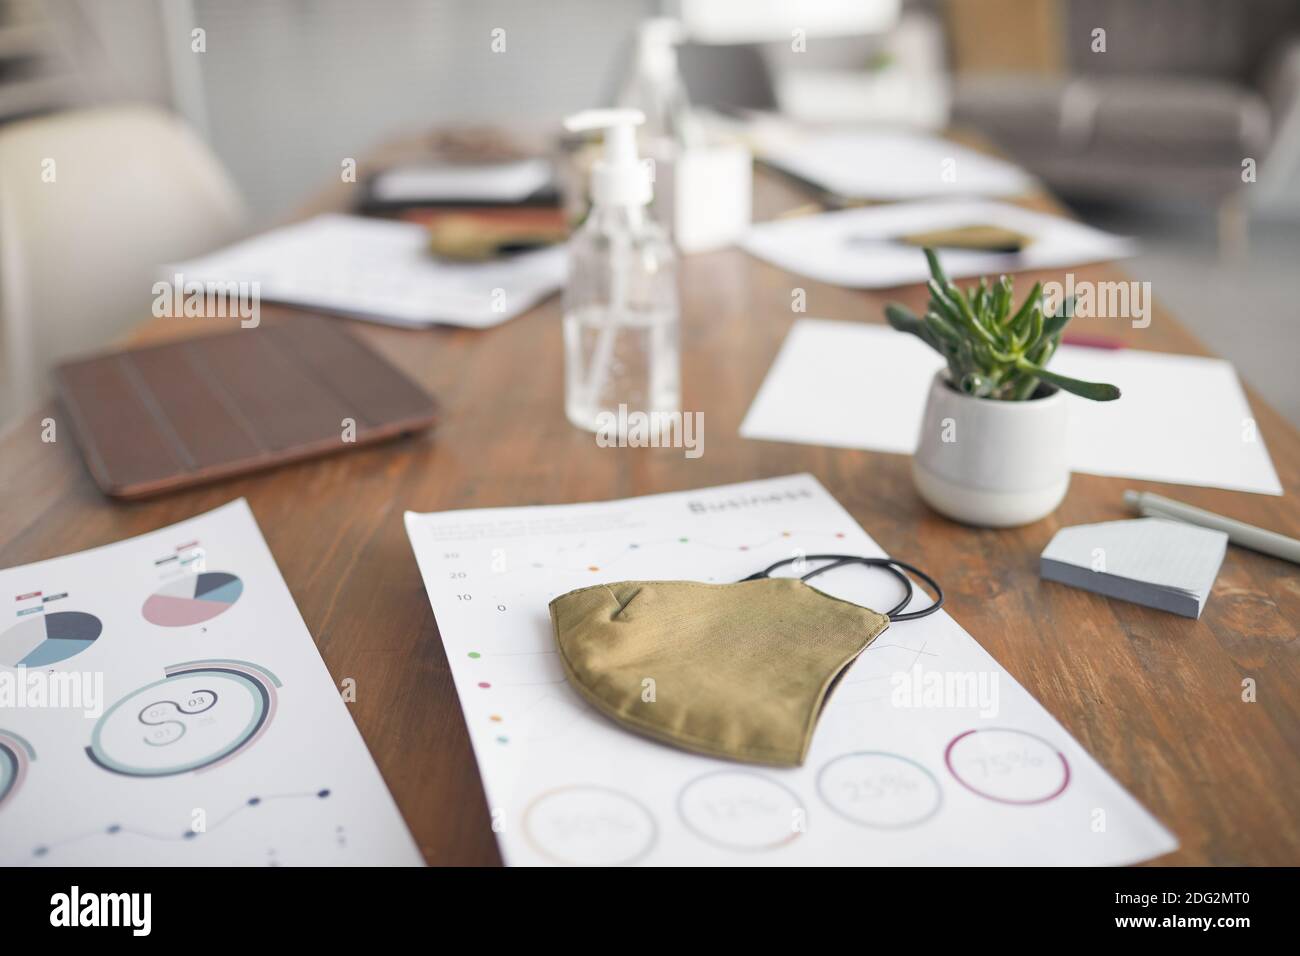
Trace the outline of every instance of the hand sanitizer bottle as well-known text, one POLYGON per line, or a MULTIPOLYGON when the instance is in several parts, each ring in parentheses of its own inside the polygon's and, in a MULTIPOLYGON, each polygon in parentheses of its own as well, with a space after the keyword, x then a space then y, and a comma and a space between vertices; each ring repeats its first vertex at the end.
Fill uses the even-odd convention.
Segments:
POLYGON ((645 413, 650 423, 663 420, 657 413, 680 412, 679 306, 673 250, 663 230, 648 216, 647 207, 653 197, 652 168, 637 157, 635 127, 645 120, 639 111, 627 109, 589 110, 569 117, 564 124, 569 131, 605 129, 604 154, 593 166, 591 186, 592 205, 584 225, 570 238, 568 279, 563 298, 566 369, 566 415, 573 424, 584 429, 622 436, 630 414, 645 413))

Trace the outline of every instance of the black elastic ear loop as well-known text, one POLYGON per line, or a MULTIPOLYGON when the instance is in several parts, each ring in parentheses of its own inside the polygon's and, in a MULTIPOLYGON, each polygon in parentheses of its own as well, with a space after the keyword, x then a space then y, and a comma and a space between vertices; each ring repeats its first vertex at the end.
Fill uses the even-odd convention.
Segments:
POLYGON ((939 610, 944 605, 944 593, 936 581, 925 572, 905 562, 888 558, 869 558, 860 556, 828 554, 803 556, 784 559, 742 580, 747 581, 768 578, 777 569, 799 561, 828 561, 833 562, 801 576, 800 580, 806 581, 815 576, 848 564, 858 564, 871 567, 879 567, 890 572, 903 584, 906 591, 904 599, 886 614, 893 622, 921 619, 939 610), (914 592, 911 582, 902 571, 910 572, 923 580, 936 595, 932 604, 916 612, 900 613, 910 602, 914 592))

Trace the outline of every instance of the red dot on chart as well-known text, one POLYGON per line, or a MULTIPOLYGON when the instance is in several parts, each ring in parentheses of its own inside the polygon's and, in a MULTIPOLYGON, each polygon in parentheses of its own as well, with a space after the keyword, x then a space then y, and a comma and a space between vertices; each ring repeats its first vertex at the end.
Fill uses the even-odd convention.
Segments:
POLYGON ((502 718, 500 715, 494 714, 490 716, 490 720, 494 722, 501 722, 502 718))
POLYGON ((479 688, 487 689, 491 687, 489 682, 484 681, 478 683, 479 688))
POLYGON ((839 539, 843 539, 846 535, 843 533, 836 533, 835 537, 839 539))
POLYGON ((741 545, 740 547, 739 545, 739 550, 744 551, 750 550, 748 545, 741 545))

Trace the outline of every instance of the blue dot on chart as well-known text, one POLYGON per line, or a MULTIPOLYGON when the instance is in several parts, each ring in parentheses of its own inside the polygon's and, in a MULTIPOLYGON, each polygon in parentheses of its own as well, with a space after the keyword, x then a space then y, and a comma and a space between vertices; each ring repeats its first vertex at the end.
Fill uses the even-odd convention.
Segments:
POLYGON ((255 806, 259 805, 261 801, 260 797, 255 796, 248 799, 247 804, 250 806, 255 806))
POLYGON ((115 834, 119 833, 122 829, 120 825, 114 824, 107 827, 106 833, 111 834, 115 834))
POLYGON ((329 797, 331 792, 329 789, 323 789, 317 792, 317 797, 323 799, 329 797))
POLYGON ((39 857, 45 856, 48 852, 48 848, 44 846, 39 846, 34 849, 34 856, 39 857))
POLYGON ((196 831, 188 830, 183 833, 182 838, 187 840, 195 838, 198 835, 196 831))

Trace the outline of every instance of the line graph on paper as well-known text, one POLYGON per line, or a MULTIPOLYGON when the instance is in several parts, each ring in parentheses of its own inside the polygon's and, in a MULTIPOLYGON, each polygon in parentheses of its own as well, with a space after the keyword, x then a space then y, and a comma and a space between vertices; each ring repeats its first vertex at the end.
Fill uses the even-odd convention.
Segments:
POLYGON ((99 854, 106 858, 114 845, 144 843, 165 847, 171 859, 179 863, 187 862, 186 847, 213 840, 228 839, 229 830, 244 827, 245 831, 238 836, 249 847, 244 862, 276 866, 283 862, 284 853, 277 838, 290 823, 294 833, 301 836, 311 833, 318 844, 331 846, 342 852, 348 845, 346 827, 326 813, 304 812, 303 803, 324 804, 333 793, 328 787, 314 790, 255 794, 232 806, 215 809, 211 817, 195 815, 204 808, 179 807, 175 816, 178 822, 169 830, 161 826, 156 814, 143 822, 111 820, 91 828, 71 831, 47 840, 32 841, 21 856, 6 861, 6 866, 40 862, 60 865, 69 858, 84 859, 99 854))
MULTIPOLYGON (((578 574, 622 573, 638 559, 651 562, 682 559, 684 550, 691 549, 718 554, 766 553, 774 548, 784 552, 784 556, 796 558, 813 552, 809 549, 827 550, 847 538, 844 531, 782 530, 754 540, 721 541, 686 533, 678 534, 635 536, 618 544, 587 537, 573 544, 555 548, 545 559, 534 558, 523 568, 502 568, 502 574, 520 570, 569 572, 578 574)), ((716 574, 710 574, 702 580, 716 580, 716 574)), ((696 555, 685 557, 687 561, 701 557, 696 555)))

